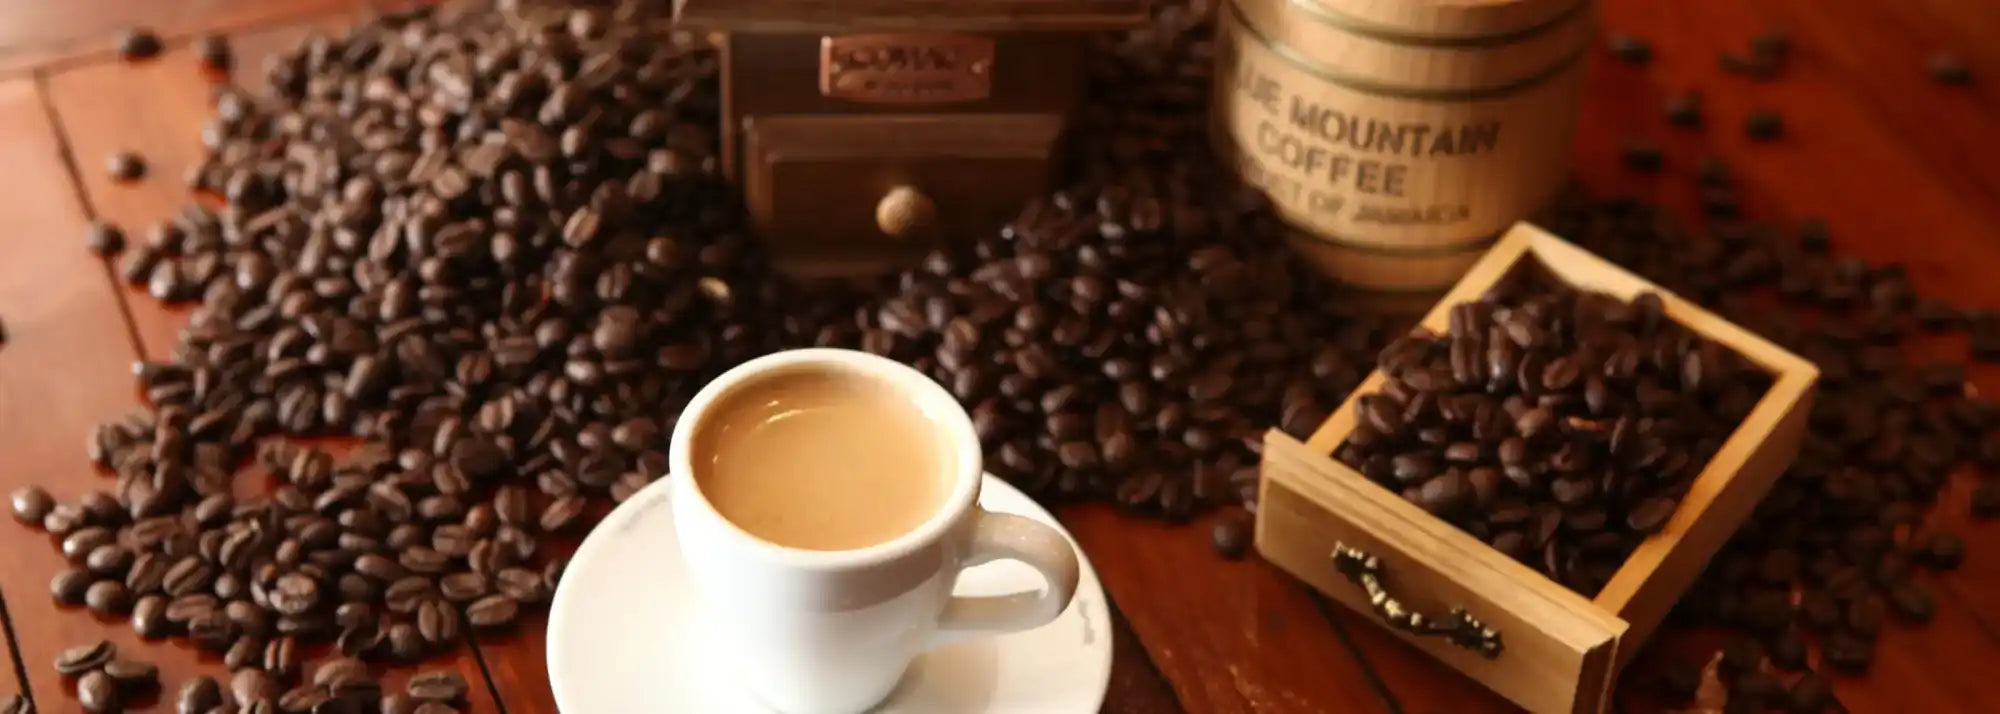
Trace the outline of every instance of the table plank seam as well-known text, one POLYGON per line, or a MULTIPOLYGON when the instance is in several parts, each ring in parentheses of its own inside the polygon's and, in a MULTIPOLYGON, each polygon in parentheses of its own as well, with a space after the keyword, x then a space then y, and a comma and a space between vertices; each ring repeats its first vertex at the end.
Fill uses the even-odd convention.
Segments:
MULTIPOLYGON (((99 215, 80 174, 81 169, 66 127, 51 99, 47 72, 37 69, 33 75, 36 97, 47 119, 71 190, 82 213, 87 220, 96 221, 99 215)), ((122 289, 109 258, 99 258, 99 263, 107 286, 114 297, 135 360, 145 360, 145 350, 135 317, 128 303, 128 291, 122 289)))
POLYGON ((1324 595, 1309 587, 1302 586, 1312 601, 1323 622, 1331 628, 1336 636, 1349 651, 1377 696, 1382 702, 1389 714, 1405 714, 1405 711, 1391 689, 1377 671, 1364 652, 1353 640, 1343 626, 1333 614, 1330 603, 1324 595))
POLYGON ((32 711, 42 711, 36 704, 26 667, 12 620, 11 611, 6 604, 5 592, 0 590, 0 632, 4 633, 17 682, 19 695, 28 701, 32 711))
MULTIPOLYGON (((1136 661, 1142 669, 1170 699, 1173 705, 1173 711, 1185 714, 1188 710, 1180 695, 1171 682, 1158 667, 1149 649, 1140 641, 1136 661)), ((1131 635, 1131 639, 1136 642, 1140 639, 1136 631, 1131 630, 1129 623, 1111 597, 1104 597, 1112 627, 1119 627, 1119 622, 1131 635)), ((1115 661, 1117 654, 1115 649, 1113 655, 1115 661)))
POLYGON ((498 709, 498 714, 508 714, 509 709, 506 700, 502 695, 496 683, 492 672, 489 667, 476 634, 469 627, 463 634, 465 643, 472 655, 495 705, 498 709))

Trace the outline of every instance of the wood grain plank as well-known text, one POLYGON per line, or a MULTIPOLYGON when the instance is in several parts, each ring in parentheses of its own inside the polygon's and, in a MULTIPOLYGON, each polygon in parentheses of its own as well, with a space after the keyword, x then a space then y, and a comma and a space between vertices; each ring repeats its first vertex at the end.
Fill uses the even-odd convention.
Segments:
POLYGON ((1166 714, 1185 711, 1174 694, 1170 683, 1153 663, 1123 614, 1114 606, 1110 607, 1114 657, 1110 681, 1102 714, 1166 714))
MULTIPOLYGON (((88 221, 70 185, 53 128, 32 81, 0 82, 0 165, 7 165, 5 201, 0 201, 0 220, 11 228, 0 240, 0 312, 7 320, 11 339, 0 351, 0 453, 8 454, 9 466, 0 470, 0 487, 9 490, 41 483, 60 499, 72 499, 111 483, 90 465, 83 448, 84 437, 94 425, 136 406, 128 370, 135 353, 101 262, 76 244, 88 221)), ((73 711, 70 686, 49 664, 64 647, 109 637, 126 653, 159 662, 166 682, 177 683, 197 670, 197 657, 182 645, 143 643, 119 622, 56 606, 49 597, 49 579, 66 565, 51 539, 11 523, 2 526, 9 546, 0 552, 0 586, 11 598, 7 607, 30 687, 42 712, 73 711)))
POLYGON ((117 35, 127 28, 148 27, 172 45, 203 32, 240 30, 358 8, 363 0, 64 0, 0 0, 0 74, 55 63, 83 62, 113 58, 117 35))
MULTIPOLYGON (((76 164, 78 179, 93 215, 121 224, 138 240, 148 225, 169 218, 191 199, 181 176, 201 155, 198 137, 208 112, 210 85, 187 48, 175 48, 159 59, 139 66, 99 62, 55 72, 47 80, 50 111, 58 119, 76 164), (117 150, 143 151, 150 165, 146 179, 131 185, 113 183, 103 171, 104 158, 117 150)), ((119 286, 140 340, 138 352, 153 360, 167 359, 187 318, 185 309, 165 307, 137 289, 119 286)), ((338 13, 303 24, 252 33, 235 39, 240 77, 259 70, 264 56, 291 46, 314 32, 334 30, 354 22, 353 14, 338 13)), ((473 684, 470 701, 474 711, 500 712, 478 659, 468 643, 417 668, 401 668, 385 675, 385 683, 396 686, 416 670, 438 668, 454 669, 473 684)), ((164 645, 161 665, 173 658, 177 670, 219 672, 212 656, 197 658, 190 648, 164 645)), ((49 252, 82 254, 79 226, 63 246, 49 252)), ((83 374, 77 369, 52 365, 42 374, 83 374)), ((123 382, 124 367, 103 375, 123 382)), ((121 366, 136 355, 128 344, 123 353, 121 366)), ((54 656, 51 648, 44 657, 28 656, 31 664, 54 656)), ((55 573, 52 567, 37 570, 43 578, 55 573)), ((119 385, 127 400, 133 399, 129 386, 119 385)), ((65 441, 76 444, 80 463, 80 436, 65 441)))
POLYGON ((1261 561, 1228 562, 1215 555, 1208 543, 1211 521, 1177 526, 1126 516, 1105 505, 1064 508, 1060 517, 1093 561, 1110 597, 1124 614, 1160 672, 1171 682, 1181 704, 1190 712, 1392 712, 1351 650, 1326 624, 1310 594, 1294 578, 1261 561))

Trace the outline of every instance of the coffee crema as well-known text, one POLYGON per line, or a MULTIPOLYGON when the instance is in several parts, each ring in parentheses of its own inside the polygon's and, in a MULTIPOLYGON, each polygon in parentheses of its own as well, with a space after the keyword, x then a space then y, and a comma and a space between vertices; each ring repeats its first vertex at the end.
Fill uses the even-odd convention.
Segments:
POLYGON ((823 551, 852 550, 887 542, 916 528, 939 509, 953 465, 942 428, 905 392, 885 380, 831 369, 813 369, 764 376, 736 387, 713 404, 693 435, 690 455, 698 488, 723 518, 756 537, 784 547, 823 551))

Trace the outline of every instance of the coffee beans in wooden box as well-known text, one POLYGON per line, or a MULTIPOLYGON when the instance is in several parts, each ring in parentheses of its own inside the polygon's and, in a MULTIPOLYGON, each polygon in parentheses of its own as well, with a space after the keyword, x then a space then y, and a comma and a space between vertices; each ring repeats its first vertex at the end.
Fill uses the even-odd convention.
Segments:
POLYGON ((1292 229, 1290 241, 1302 256, 1333 277, 1362 288, 1400 292, 1437 292, 1451 285, 1502 230, 1554 199, 1566 179, 1567 147, 1576 118, 1585 56, 1594 38, 1594 3, 1590 0, 1512 0, 1472 3, 1419 0, 1229 0, 1221 7, 1213 125, 1216 144, 1233 158, 1241 178, 1262 188, 1292 229))
POLYGON ((1405 640, 1532 711, 1599 711, 1610 680, 1797 454, 1818 373, 1810 363, 1556 237, 1524 224, 1508 232, 1424 319, 1422 335, 1386 347, 1379 367, 1304 444, 1275 431, 1265 438, 1256 545, 1262 556, 1358 611, 1373 614, 1405 640), (1535 283, 1506 279, 1539 262, 1559 286, 1521 292, 1535 283))

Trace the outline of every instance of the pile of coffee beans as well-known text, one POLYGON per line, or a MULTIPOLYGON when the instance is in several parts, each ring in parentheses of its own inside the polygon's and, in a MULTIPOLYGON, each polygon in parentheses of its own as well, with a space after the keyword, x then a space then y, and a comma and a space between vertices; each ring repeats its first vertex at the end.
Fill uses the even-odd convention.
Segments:
POLYGON ((1381 391, 1358 397, 1355 426, 1334 456, 1409 501, 1587 597, 1601 589, 1640 541, 1663 527, 1703 468, 1767 389, 1771 378, 1722 346, 1703 339, 1667 316, 1658 294, 1644 293, 1628 304, 1601 293, 1569 289, 1526 265, 1478 301, 1453 306, 1445 336, 1419 330, 1388 345, 1378 362, 1386 378, 1381 391))

